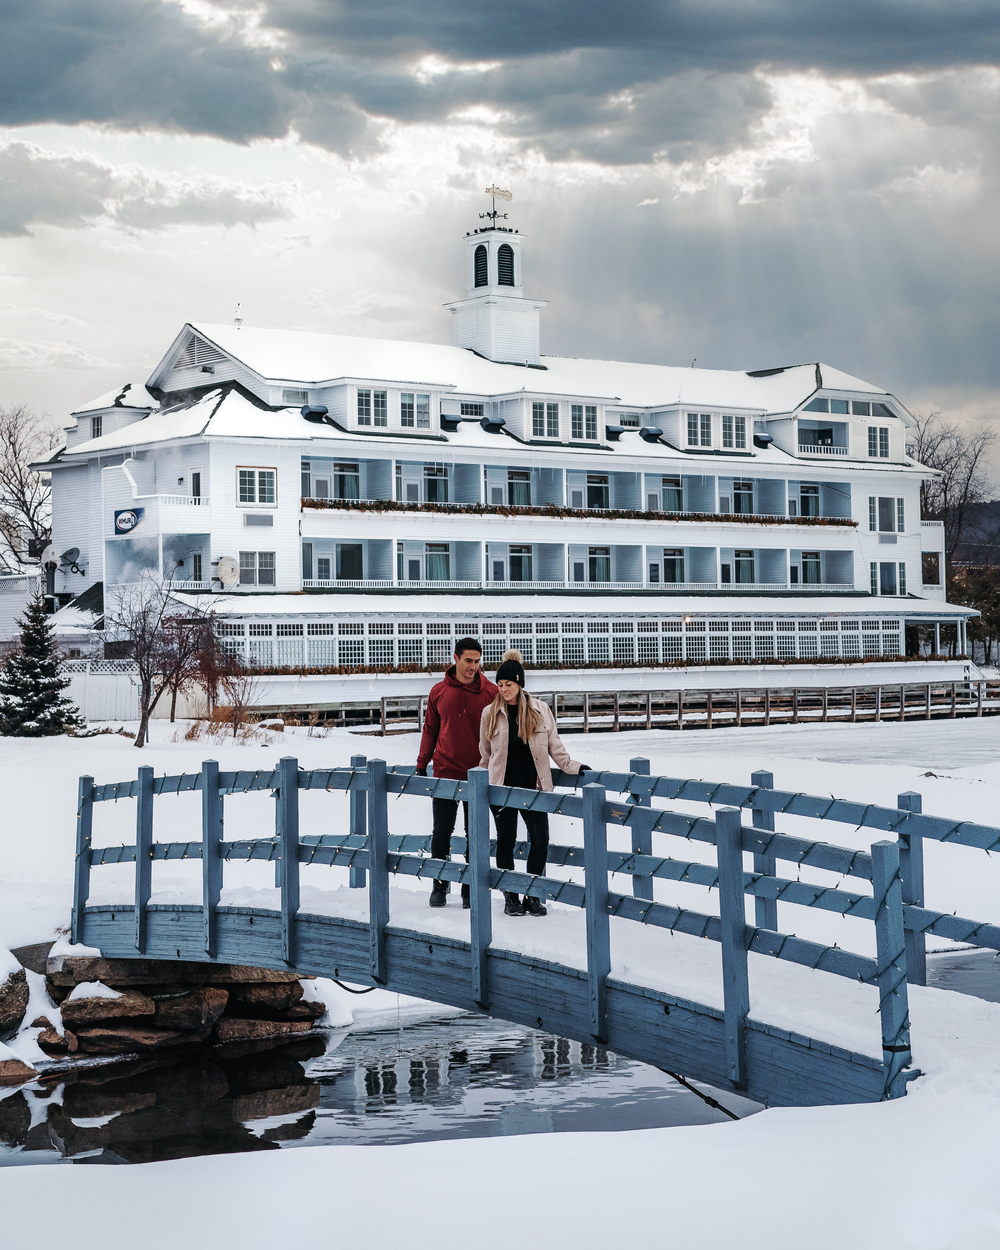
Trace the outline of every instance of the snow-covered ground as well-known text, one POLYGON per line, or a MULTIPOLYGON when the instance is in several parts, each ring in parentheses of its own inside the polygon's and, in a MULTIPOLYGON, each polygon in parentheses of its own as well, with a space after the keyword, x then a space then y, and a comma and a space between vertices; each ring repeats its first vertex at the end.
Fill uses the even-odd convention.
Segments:
MULTIPOLYGON (((991 1165, 1000 1142, 1000 1007, 925 988, 911 993, 914 1051, 924 1076, 894 1105, 766 1112, 741 1123, 627 1133, 488 1139, 372 1149, 345 1147, 112 1168, 60 1170, 60 1199, 70 1209, 100 1210, 100 1219, 74 1222, 74 1243, 89 1249, 141 1226, 148 1247, 172 1246, 184 1228, 142 1218, 151 1204, 176 1185, 205 1245, 269 1247, 288 1234, 363 1238, 374 1246, 502 1245, 512 1236, 589 1246, 620 1238, 664 1239, 714 1247, 730 1236, 749 1246, 809 1246, 994 1247, 1000 1244, 1000 1204, 991 1165), (510 1199, 497 1195, 499 1173, 511 1174, 510 1199)), ((894 805, 901 790, 921 791, 926 812, 1000 824, 1000 722, 989 720, 567 737, 570 753, 594 766, 625 769, 632 755, 649 757, 653 773, 745 782, 754 768, 771 768, 778 787, 894 805)), ((222 769, 270 766, 280 754, 296 754, 304 768, 343 764, 356 752, 412 763, 416 737, 365 738, 337 731, 322 739, 291 731, 258 745, 172 742, 173 728, 157 723, 152 744, 140 754, 125 737, 4 741, 0 744, 1 826, 0 947, 44 941, 68 921, 77 776, 88 772, 99 781, 130 779, 141 762, 168 773, 196 770, 202 758, 217 758, 222 769)), ((876 1054, 878 1038, 873 992, 830 976, 751 957, 752 1015, 876 1054)), ((716 946, 614 922, 615 973, 721 1004, 716 946)), ((926 849, 927 905, 983 920, 1000 919, 1000 863, 981 852, 929 843, 926 849)), ((582 913, 556 906, 544 922, 495 918, 496 943, 580 963, 582 913)), ((11 1245, 26 1245, 37 1231, 47 1168, 26 1167, 0 1172, 11 1245)), ((782 904, 778 924, 800 935, 873 954, 872 925, 782 904)), ((394 883, 393 921, 461 935, 469 922, 456 905, 432 914, 425 906, 426 884, 407 878, 394 883)), ((346 889, 346 869, 303 869, 303 909, 364 915, 365 894, 346 889)), ((266 865, 227 865, 225 901, 273 905, 273 875, 266 865)), ((198 798, 187 795, 157 800, 154 836, 167 840, 198 836, 198 798)), ((227 837, 270 833, 274 806, 260 795, 226 800, 227 837)), ((200 896, 200 864, 154 866, 154 901, 195 900, 200 896)), ((95 845, 133 840, 135 804, 125 801, 96 808, 95 845)), ((344 796, 302 794, 302 832, 343 828, 344 796)), ((778 817, 778 828, 862 848, 876 838, 872 831, 778 817)), ((430 804, 409 797, 389 804, 391 832, 429 830, 430 804)), ((95 869, 92 902, 131 896, 132 869, 95 869)), ((656 882, 657 899, 714 912, 713 896, 702 887, 656 882)), ((663 837, 654 848, 678 858, 711 860, 711 848, 663 837)), ((553 841, 580 841, 579 822, 555 818, 553 841)), ((803 870, 803 878, 832 883, 835 877, 803 870)))

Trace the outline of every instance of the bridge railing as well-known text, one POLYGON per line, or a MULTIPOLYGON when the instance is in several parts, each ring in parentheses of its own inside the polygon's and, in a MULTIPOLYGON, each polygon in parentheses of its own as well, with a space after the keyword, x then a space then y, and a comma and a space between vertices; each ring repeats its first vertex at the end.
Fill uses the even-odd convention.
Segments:
MULTIPOLYGON (((1000 845, 1000 829, 922 815, 919 795, 901 795, 897 809, 777 791, 770 773, 755 773, 751 787, 651 776, 647 760, 632 760, 630 772, 589 772, 581 778, 555 773, 556 785, 586 783, 578 794, 490 786, 486 769, 473 769, 465 782, 416 775, 413 770, 355 756, 350 767, 306 771, 286 756, 275 769, 223 772, 210 760, 196 773, 157 777, 144 766, 135 781, 96 785, 91 777, 80 778, 72 939, 81 941, 91 870, 105 864, 135 862, 135 955, 143 956, 154 861, 185 859, 202 860, 203 958, 215 959, 217 916, 227 861, 273 861, 280 894, 280 958, 294 966, 300 865, 347 866, 352 886, 369 891, 370 975, 375 985, 385 980, 385 931, 389 921, 389 873, 459 882, 470 885, 471 974, 474 1001, 488 1008, 487 952, 492 941, 490 890, 507 890, 585 908, 590 1033, 605 1040, 611 916, 721 943, 727 1064, 734 1088, 746 1087, 746 1031, 749 1008, 748 951, 878 986, 883 1054, 883 1097, 899 1097, 912 1076, 906 979, 923 981, 924 936, 928 933, 1000 949, 1000 928, 923 908, 922 839, 926 837, 989 849, 1000 845), (549 845, 548 863, 582 869, 585 884, 491 867, 490 805, 574 817, 583 821, 583 846, 549 845), (388 834, 388 795, 459 800, 469 804, 469 839, 452 838, 452 850, 469 854, 467 864, 430 858, 427 836, 388 834), (777 901, 868 919, 875 928, 876 959, 779 931, 777 901), (781 813, 895 833, 897 841, 877 840, 868 852, 774 832, 774 817, 781 813), (276 799, 274 837, 225 841, 223 815, 226 796, 267 791, 276 799), (153 841, 153 809, 156 796, 201 792, 201 838, 187 841, 153 841), (351 801, 347 833, 300 834, 298 791, 347 792, 351 801), (93 804, 135 798, 135 844, 93 848, 93 804), (653 901, 655 878, 698 884, 718 891, 718 916, 653 901), (872 882, 871 895, 778 876, 778 861, 803 864, 872 882), (653 832, 715 845, 716 865, 652 854, 653 832), (709 818, 651 807, 653 797, 722 806, 709 818), (608 851, 608 825, 629 827, 632 851, 608 851), (609 872, 632 875, 630 895, 609 889, 609 872), (746 925, 744 896, 755 898, 755 926, 746 925), (754 854, 754 872, 743 871, 743 851, 754 854), (742 826, 740 808, 752 811, 753 827, 742 826)), ((527 844, 518 842, 514 858, 527 858, 527 844)))

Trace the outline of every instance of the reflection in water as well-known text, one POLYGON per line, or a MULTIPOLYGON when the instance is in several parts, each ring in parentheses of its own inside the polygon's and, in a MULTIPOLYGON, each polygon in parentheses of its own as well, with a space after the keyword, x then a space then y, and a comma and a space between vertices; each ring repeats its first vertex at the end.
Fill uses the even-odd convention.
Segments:
POLYGON ((976 996, 990 1002, 1000 1002, 1000 955, 993 950, 981 949, 930 956, 927 961, 927 984, 933 986, 976 996))
MULTIPOLYGON (((621 1058, 601 1046, 588 1046, 479 1016, 454 1016, 389 1032, 335 1033, 268 1049, 250 1045, 75 1068, 0 1099, 0 1164, 50 1162, 129 1163, 306 1145, 399 1143, 448 1138, 568 1131, 616 1130, 721 1121, 725 1118, 660 1071, 621 1058)), ((741 1117, 759 1108, 725 1093, 720 1099, 741 1117)))

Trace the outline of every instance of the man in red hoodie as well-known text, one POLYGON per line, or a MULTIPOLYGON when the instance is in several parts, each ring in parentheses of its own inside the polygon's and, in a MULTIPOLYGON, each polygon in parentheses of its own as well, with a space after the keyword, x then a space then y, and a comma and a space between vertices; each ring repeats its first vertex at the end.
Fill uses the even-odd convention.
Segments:
MULTIPOLYGON (((434 686, 429 694, 416 770, 419 775, 426 775, 428 764, 433 761, 435 777, 466 781, 469 769, 480 765, 480 725, 482 712, 496 697, 498 689, 480 670, 481 646, 475 639, 466 637, 455 643, 455 665, 448 669, 443 680, 434 686)), ((431 842, 431 856, 437 859, 450 859, 450 840, 456 824, 458 803, 448 799, 432 798, 433 828, 431 842)), ((450 884, 446 881, 435 880, 429 900, 430 907, 445 907, 450 884)), ((469 907, 469 886, 462 885, 462 907, 469 907)), ((466 837, 468 837, 468 803, 463 803, 466 837)))

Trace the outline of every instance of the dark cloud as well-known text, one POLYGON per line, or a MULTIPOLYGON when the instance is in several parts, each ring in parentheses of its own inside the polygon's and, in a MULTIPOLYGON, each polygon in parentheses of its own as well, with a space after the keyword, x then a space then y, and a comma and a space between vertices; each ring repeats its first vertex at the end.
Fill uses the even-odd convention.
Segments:
POLYGON ((685 159, 739 142, 768 103, 753 71, 760 66, 865 76, 994 63, 1000 54, 1000 10, 993 0, 959 0, 946 6, 929 0, 672 0, 582 4, 577 0, 513 0, 504 4, 458 0, 271 0, 251 28, 233 0, 216 0, 218 22, 201 21, 167 0, 7 0, 0 53, 0 124, 102 122, 118 127, 208 134, 239 142, 284 135, 290 130, 343 155, 365 155, 379 148, 379 118, 398 122, 439 121, 480 105, 500 113, 499 130, 554 159, 578 157, 609 163, 685 159), (414 72, 423 57, 441 62, 429 73, 414 72), (469 62, 498 64, 481 72, 466 72, 469 62))
POLYGON ((14 142, 0 148, 0 235, 13 236, 28 234, 33 223, 78 228, 107 219, 134 230, 154 230, 180 224, 233 226, 239 224, 254 225, 290 215, 282 188, 265 184, 251 189, 215 178, 169 181, 146 170, 131 167, 117 168, 93 157, 54 155, 29 144, 14 142))

